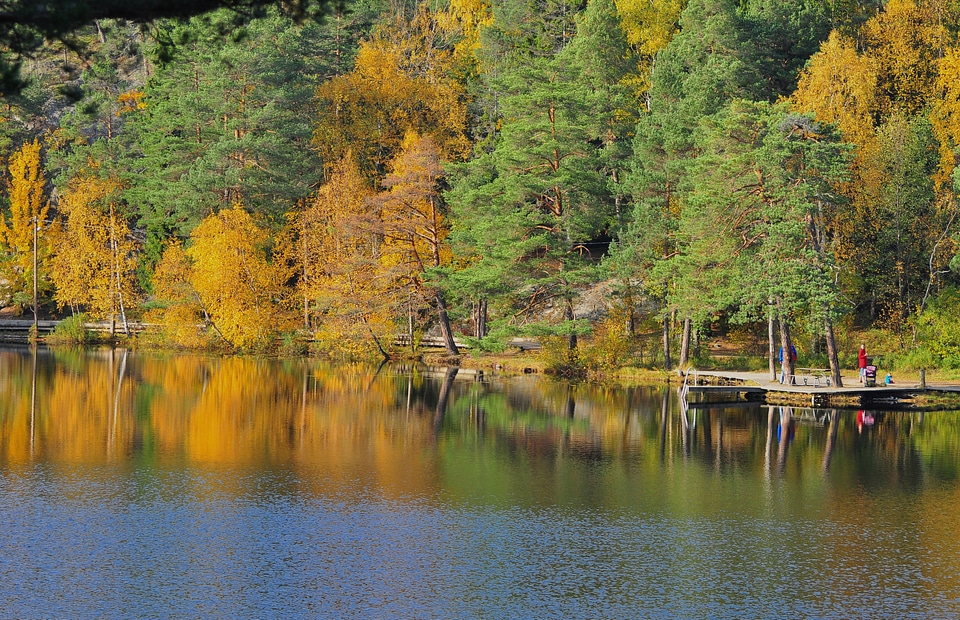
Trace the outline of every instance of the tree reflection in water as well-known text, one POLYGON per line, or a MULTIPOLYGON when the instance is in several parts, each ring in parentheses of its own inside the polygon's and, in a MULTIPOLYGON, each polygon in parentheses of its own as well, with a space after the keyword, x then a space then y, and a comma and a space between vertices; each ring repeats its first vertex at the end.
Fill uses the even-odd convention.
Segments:
MULTIPOLYGON (((960 599, 960 538, 960 416, 955 412, 872 412, 874 425, 857 424, 858 411, 758 406, 682 409, 678 394, 668 386, 617 388, 557 381, 537 376, 501 377, 462 369, 288 361, 127 352, 23 350, 0 351, 0 517, 15 524, 2 550, 28 571, 8 567, 9 594, 22 590, 30 577, 64 574, 34 559, 39 548, 59 562, 62 544, 48 542, 49 533, 85 542, 66 555, 84 567, 88 549, 127 566, 131 574, 177 576, 176 591, 191 590, 196 567, 210 566, 218 579, 226 570, 237 587, 250 588, 249 577, 235 574, 243 559, 299 557, 298 571, 279 571, 285 586, 294 574, 316 577, 297 585, 296 595, 315 601, 318 583, 376 567, 400 584, 388 594, 415 609, 429 601, 434 617, 474 596, 484 597, 474 617, 506 601, 502 617, 517 617, 530 608, 509 607, 511 601, 536 601, 570 610, 569 583, 591 584, 593 618, 618 602, 621 611, 672 609, 672 615, 790 616, 895 617, 960 599), (867 613, 857 613, 848 595, 862 573, 875 581, 867 613), (91 526, 103 521, 97 535, 109 539, 118 524, 124 528, 111 546, 88 539, 91 526), (543 581, 577 573, 575 580, 554 579, 561 594, 544 593, 543 581), (459 599, 445 600, 452 575, 458 575, 459 599), (184 577, 175 570, 182 555, 193 559, 184 577), (193 536, 179 553, 174 552, 184 528, 193 536), (150 560, 141 566, 143 544, 155 544, 150 560), (412 548, 422 575, 410 573, 412 548), (797 579, 823 570, 822 580, 797 579), (128 535, 149 537, 131 546, 128 535)), ((381 601, 348 579, 336 582, 345 600, 381 601)))

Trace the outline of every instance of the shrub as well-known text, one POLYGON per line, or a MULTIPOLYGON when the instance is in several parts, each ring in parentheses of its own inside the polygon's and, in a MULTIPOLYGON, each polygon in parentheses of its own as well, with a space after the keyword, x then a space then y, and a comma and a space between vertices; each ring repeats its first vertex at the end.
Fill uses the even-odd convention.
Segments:
POLYGON ((591 335, 584 344, 582 354, 583 365, 589 372, 597 374, 608 374, 630 364, 631 360, 632 347, 626 329, 627 319, 624 313, 612 313, 595 324, 591 335))
POLYGON ((541 345, 540 356, 543 361, 546 372, 564 377, 585 377, 587 370, 580 348, 569 348, 569 336, 544 336, 540 338, 541 345))
POLYGON ((283 357, 298 357, 306 355, 309 349, 309 344, 310 334, 302 331, 293 331, 291 332, 285 332, 280 335, 278 354, 283 357))
POLYGON ((78 313, 59 322, 53 332, 46 339, 47 342, 55 344, 86 344, 92 339, 89 331, 85 325, 88 321, 87 315, 83 313, 78 313))

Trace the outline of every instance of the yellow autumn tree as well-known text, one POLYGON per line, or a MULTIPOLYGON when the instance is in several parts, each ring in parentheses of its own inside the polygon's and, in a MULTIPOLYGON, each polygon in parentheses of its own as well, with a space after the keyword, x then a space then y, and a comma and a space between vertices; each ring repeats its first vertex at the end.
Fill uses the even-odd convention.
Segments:
POLYGON ((160 260, 154 271, 152 280, 155 300, 160 307, 149 312, 146 318, 146 322, 160 326, 161 336, 164 344, 190 348, 199 348, 206 345, 207 341, 200 327, 204 322, 203 310, 196 292, 190 282, 192 264, 180 240, 173 240, 166 245, 160 260))
POLYGON ((679 29, 679 17, 686 5, 685 0, 616 0, 615 4, 621 20, 621 26, 629 44, 637 53, 639 59, 638 74, 629 78, 636 93, 640 96, 650 88, 650 71, 657 53, 664 49, 679 29))
POLYGON ((436 15, 436 20, 443 32, 456 38, 452 57, 463 67, 469 70, 476 70, 479 64, 476 54, 480 47, 480 36, 483 29, 491 25, 494 20, 492 3, 488 0, 451 0, 446 8, 438 11, 436 15))
POLYGON ((422 8, 414 19, 381 27, 372 38, 361 43, 352 72, 327 81, 317 91, 318 113, 314 142, 326 161, 339 161, 349 154, 353 155, 367 177, 380 177, 400 150, 404 135, 409 129, 432 133, 444 158, 448 160, 464 159, 469 153, 470 141, 466 134, 467 120, 466 95, 464 86, 451 77, 454 64, 452 52, 436 45, 435 24, 431 13, 422 8))
POLYGON ((800 75, 797 88, 792 97, 793 106, 798 112, 814 114, 819 121, 835 124, 848 142, 865 145, 874 139, 874 119, 878 106, 876 99, 877 79, 877 70, 871 57, 862 56, 858 53, 854 42, 834 31, 810 60, 800 75))
POLYGON ((385 190, 376 196, 375 202, 380 210, 384 241, 381 260, 394 268, 396 280, 430 303, 436 313, 437 321, 448 353, 454 355, 459 352, 454 340, 443 291, 431 278, 437 275, 439 268, 450 263, 451 252, 447 241, 449 226, 438 185, 443 175, 442 160, 436 142, 431 138, 411 131, 406 134, 401 151, 391 165, 391 172, 383 181, 385 190))
POLYGON ((283 325, 276 303, 280 292, 277 271, 267 259, 266 248, 270 236, 238 202, 233 207, 207 216, 191 234, 192 245, 185 251, 192 264, 189 281, 213 329, 234 347, 241 348, 266 345, 283 325))
POLYGON ((938 173, 935 179, 938 188, 945 184, 949 185, 949 181, 956 165, 956 153, 960 145, 960 48, 951 46, 937 64, 936 95, 932 98, 930 118, 933 131, 939 143, 940 163, 938 173))
POLYGON ((127 311, 139 303, 140 298, 135 275, 138 245, 131 233, 128 222, 118 209, 120 182, 115 179, 96 177, 96 165, 70 180, 60 199, 59 210, 65 219, 63 233, 56 249, 52 267, 53 279, 56 286, 55 298, 59 307, 70 307, 74 312, 85 311, 95 318, 115 321, 120 318, 126 326, 127 311))
POLYGON ((861 35, 876 67, 877 83, 877 100, 881 116, 886 117, 894 112, 914 114, 926 108, 936 89, 937 61, 943 54, 950 36, 942 20, 949 9, 943 0, 890 0, 877 15, 863 25, 861 35))
POLYGON ((34 283, 34 259, 37 263, 37 281, 38 295, 43 295, 51 289, 48 273, 49 259, 52 245, 55 241, 56 229, 48 220, 49 205, 45 198, 45 180, 41 164, 40 145, 38 139, 21 146, 12 157, 9 166, 8 196, 10 204, 9 218, 0 214, 0 304, 13 303, 20 311, 32 302, 34 283))
POLYGON ((372 191, 349 156, 333 167, 327 181, 301 211, 290 215, 290 222, 277 248, 291 269, 290 279, 295 282, 305 328, 312 332, 319 348, 326 353, 340 357, 365 357, 374 349, 387 356, 387 343, 396 330, 397 299, 377 260, 380 247, 379 226, 372 214, 368 199, 372 191))

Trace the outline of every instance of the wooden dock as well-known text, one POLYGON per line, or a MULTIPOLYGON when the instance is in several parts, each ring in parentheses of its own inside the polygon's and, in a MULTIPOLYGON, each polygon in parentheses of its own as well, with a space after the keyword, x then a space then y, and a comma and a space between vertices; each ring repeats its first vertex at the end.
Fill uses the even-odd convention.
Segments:
MULTIPOLYGON (((34 323, 33 319, 21 319, 0 319, 0 342, 12 342, 16 343, 27 342, 34 323)), ((57 320, 38 320, 37 325, 37 333, 41 338, 52 334, 61 321, 57 320)), ((88 322, 83 325, 89 332, 109 333, 111 328, 110 322, 105 321, 88 322)), ((145 328, 144 324, 137 322, 127 321, 127 328, 132 332, 140 332, 145 328)), ((118 334, 124 334, 123 324, 118 321, 114 325, 114 332, 118 334)))
POLYGON ((835 406, 848 406, 867 407, 902 404, 924 394, 951 393, 960 393, 960 385, 948 384, 928 384, 922 388, 915 382, 907 382, 867 387, 859 383, 856 376, 842 377, 844 387, 820 385, 792 385, 771 381, 767 373, 708 371, 692 370, 684 374, 684 383, 681 387, 681 397, 688 406, 692 408, 754 402, 782 403, 787 404, 809 403, 812 407, 835 406))

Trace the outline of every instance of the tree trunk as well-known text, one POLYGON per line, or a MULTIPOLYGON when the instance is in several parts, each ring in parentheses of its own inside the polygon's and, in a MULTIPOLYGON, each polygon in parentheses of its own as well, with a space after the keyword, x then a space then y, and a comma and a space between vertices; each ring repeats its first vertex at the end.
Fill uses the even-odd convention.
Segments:
POLYGON ((788 322, 781 316, 779 321, 781 345, 783 354, 782 366, 783 382, 786 384, 792 384, 795 373, 795 369, 791 354, 793 347, 788 322))
POLYGON ((452 328, 450 323, 444 298, 439 291, 435 293, 435 301, 437 305, 438 315, 442 336, 444 340, 444 344, 448 355, 459 355, 460 353, 454 339, 452 328))
POLYGON ((692 326, 692 319, 688 317, 684 319, 679 364, 679 368, 687 368, 689 360, 690 345, 692 326))
POLYGON ((414 330, 414 322, 412 305, 412 301, 408 298, 408 307, 407 336, 411 354, 415 353, 414 330))
POLYGON ((305 330, 310 330, 309 309, 309 300, 308 296, 304 293, 303 300, 303 324, 305 330))
POLYGON ((663 342, 664 364, 664 369, 669 371, 672 366, 670 352, 670 329, 669 325, 670 319, 669 315, 665 315, 663 318, 662 331, 663 329, 663 342))
POLYGON ((367 328, 370 335, 376 347, 381 354, 384 361, 389 361, 390 355, 379 338, 370 326, 366 316, 361 315, 361 320, 367 328))
POLYGON ((485 337, 487 334, 487 317, 488 303, 486 298, 482 298, 475 304, 475 315, 474 319, 475 337, 479 339, 485 337))
POLYGON ((828 314, 824 317, 825 336, 826 344, 833 384, 836 387, 843 387, 836 343, 832 322, 828 314))
POLYGON ((776 359, 776 349, 775 338, 776 330, 772 307, 768 316, 768 361, 770 377, 770 381, 776 381, 777 377, 776 368, 777 357, 776 359))
MULTIPOLYGON (((111 202, 110 209, 110 237, 111 259, 111 265, 112 271, 110 280, 113 280, 113 276, 118 272, 116 256, 117 252, 115 239, 114 222, 114 208, 111 202)), ((115 292, 111 283, 111 306, 109 334, 112 342, 115 336, 116 326, 116 312, 117 302, 115 292)))
POLYGON ((305 331, 311 329, 310 319, 308 287, 308 255, 306 209, 301 215, 301 222, 302 226, 301 233, 301 256, 303 301, 303 323, 305 331))
MULTIPOLYGON (((568 321, 573 321, 575 317, 571 298, 566 300, 565 317, 568 321)), ((569 350, 574 351, 578 345, 578 339, 576 334, 572 329, 568 341, 569 350)))
MULTIPOLYGON (((113 276, 115 281, 116 289, 117 301, 124 333, 128 338, 130 335, 129 328, 125 311, 125 307, 122 290, 122 283, 120 271, 120 263, 118 253, 118 244, 115 235, 115 230, 114 209, 111 204, 111 240, 113 260, 113 276)), ((113 335, 113 331, 111 331, 111 336, 113 335)))

